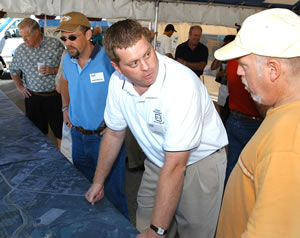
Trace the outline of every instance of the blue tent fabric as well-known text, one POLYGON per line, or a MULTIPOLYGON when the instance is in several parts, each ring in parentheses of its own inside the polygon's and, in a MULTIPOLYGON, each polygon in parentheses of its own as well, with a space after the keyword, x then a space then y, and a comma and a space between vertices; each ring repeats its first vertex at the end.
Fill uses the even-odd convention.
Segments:
POLYGON ((300 1, 291 1, 296 3, 290 4, 286 3, 289 2, 284 0, 280 1, 274 1, 277 3, 265 2, 265 0, 181 0, 181 2, 195 2, 207 4, 218 4, 230 6, 230 5, 235 6, 246 7, 250 7, 267 8, 265 9, 272 8, 286 8, 291 10, 299 14, 300 12, 300 1))
MULTIPOLYGON (((105 21, 107 20, 103 20, 101 21, 90 21, 91 26, 93 27, 97 26, 101 26, 103 30, 105 30, 110 27, 113 23, 114 22, 105 21)), ((58 19, 51 19, 46 21, 46 25, 50 27, 57 27, 59 25, 59 21, 61 21, 58 19)), ((45 20, 39 20, 39 23, 41 27, 44 27, 45 25, 45 20)))
POLYGON ((0 218, 1 224, 0 237, 27 237, 38 238, 42 237, 61 238, 75 238, 98 237, 114 238, 118 237, 127 238, 135 238, 138 233, 128 220, 119 213, 105 197, 93 206, 87 202, 84 196, 91 183, 81 174, 75 168, 53 145, 0 90, 0 113, 0 218))

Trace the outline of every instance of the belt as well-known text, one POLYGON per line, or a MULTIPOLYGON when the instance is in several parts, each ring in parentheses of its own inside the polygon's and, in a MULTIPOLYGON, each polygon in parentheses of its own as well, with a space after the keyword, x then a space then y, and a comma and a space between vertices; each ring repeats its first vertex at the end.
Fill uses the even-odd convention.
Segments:
POLYGON ((231 113, 236 116, 242 118, 249 120, 259 121, 263 119, 260 117, 248 115, 240 112, 236 110, 230 110, 230 114, 231 113))
POLYGON ((107 126, 103 126, 103 125, 98 128, 99 129, 93 130, 86 130, 80 126, 80 127, 75 126, 75 129, 79 131, 80 133, 88 135, 93 134, 100 134, 106 127, 107 126))
POLYGON ((46 97, 49 96, 57 96, 58 94, 58 92, 57 91, 47 92, 34 92, 28 89, 29 92, 33 95, 46 97))

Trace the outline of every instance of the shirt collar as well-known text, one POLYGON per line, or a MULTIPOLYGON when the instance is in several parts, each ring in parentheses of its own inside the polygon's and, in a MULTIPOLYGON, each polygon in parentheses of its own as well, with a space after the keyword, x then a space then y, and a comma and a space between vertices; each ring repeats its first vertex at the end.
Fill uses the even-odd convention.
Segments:
MULTIPOLYGON (((96 41, 96 44, 95 44, 93 49, 90 55, 90 59, 89 61, 94 59, 98 53, 101 49, 100 43, 99 45, 96 41)), ((78 60, 77 58, 71 57, 71 60, 72 62, 77 64, 78 60)))
POLYGON ((44 45, 46 44, 46 39, 47 37, 46 36, 42 36, 42 39, 38 47, 39 48, 44 45))
POLYGON ((92 52, 91 53, 90 58, 93 59, 95 58, 98 53, 101 49, 101 47, 99 43, 97 41, 96 44, 95 44, 92 52))
MULTIPOLYGON (((90 59, 93 60, 101 49, 101 47, 99 43, 97 41, 96 44, 95 44, 93 49, 90 55, 90 59)), ((71 58, 73 62, 77 62, 77 59, 73 57, 71 57, 71 58)))

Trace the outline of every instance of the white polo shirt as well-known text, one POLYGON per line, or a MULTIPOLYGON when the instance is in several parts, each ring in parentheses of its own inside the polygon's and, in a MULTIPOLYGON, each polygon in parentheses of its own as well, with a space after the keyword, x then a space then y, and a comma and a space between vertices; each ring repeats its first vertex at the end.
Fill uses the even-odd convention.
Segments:
POLYGON ((206 157, 224 146, 228 144, 226 132, 221 120, 207 92, 206 88, 198 77, 190 69, 175 61, 165 56, 157 54, 159 62, 159 69, 157 79, 142 96, 138 95, 132 84, 125 76, 118 73, 117 71, 111 76, 104 118, 108 127, 114 130, 120 130, 124 129, 128 126, 132 132, 141 148, 149 159, 158 166, 162 167, 164 163, 166 151, 174 152, 191 150, 188 165, 192 164, 206 157))
POLYGON ((166 35, 164 34, 160 35, 157 39, 156 44, 156 51, 157 51, 163 55, 168 54, 166 53, 171 53, 172 55, 172 39, 166 35))

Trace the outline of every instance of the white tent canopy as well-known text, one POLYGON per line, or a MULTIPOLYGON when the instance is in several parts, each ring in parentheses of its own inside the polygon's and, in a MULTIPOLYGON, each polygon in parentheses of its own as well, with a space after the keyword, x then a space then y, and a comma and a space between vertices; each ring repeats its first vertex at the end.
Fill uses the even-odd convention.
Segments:
MULTIPOLYGON (((0 10, 7 12, 7 16, 12 16, 12 14, 42 15, 40 14, 60 16, 71 11, 79 11, 90 17, 106 18, 110 19, 129 18, 146 21, 155 21, 156 15, 156 11, 155 6, 157 1, 122 0, 43 0, 42 0, 0 0, 0 10)), ((179 2, 160 2, 157 18, 158 22, 162 23, 177 22, 185 22, 206 24, 211 25, 232 26, 236 23, 242 23, 245 18, 250 15, 261 10, 261 8, 256 8, 233 6, 229 6, 196 2, 190 3, 179 2)))

